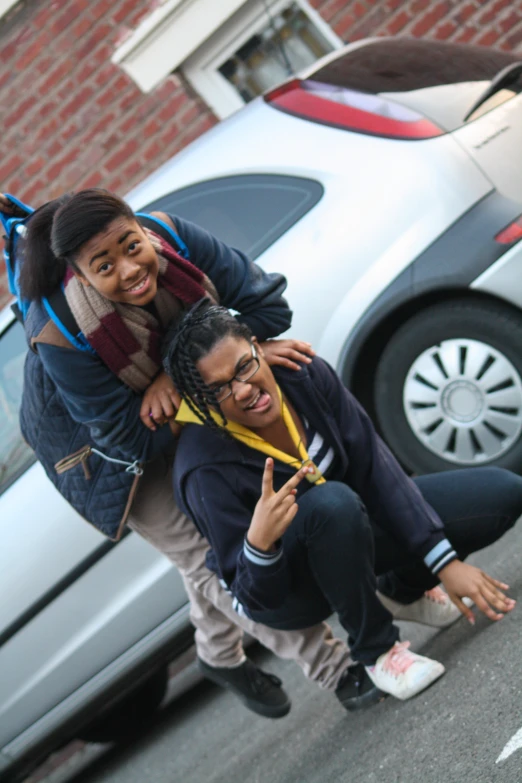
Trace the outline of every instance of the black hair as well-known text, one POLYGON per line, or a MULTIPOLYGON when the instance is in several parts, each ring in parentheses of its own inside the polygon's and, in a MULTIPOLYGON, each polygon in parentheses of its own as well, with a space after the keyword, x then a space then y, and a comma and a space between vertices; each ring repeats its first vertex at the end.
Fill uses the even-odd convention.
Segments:
POLYGON ((205 384, 196 366, 199 360, 210 353, 216 344, 226 337, 231 337, 252 341, 252 334, 248 326, 239 322, 226 308, 212 304, 209 299, 203 299, 192 307, 179 322, 169 328, 164 341, 164 368, 172 379, 180 395, 203 424, 223 435, 225 431, 216 422, 211 414, 212 410, 220 413, 224 426, 227 422, 212 389, 205 384))
POLYGON ((63 196, 47 203, 34 212, 27 224, 27 233, 23 243, 23 253, 20 274, 20 286, 23 298, 30 300, 39 300, 50 295, 62 281, 68 264, 77 270, 75 260, 83 245, 106 228, 115 219, 121 217, 135 219, 135 215, 127 203, 115 195, 104 189, 92 188, 63 196))

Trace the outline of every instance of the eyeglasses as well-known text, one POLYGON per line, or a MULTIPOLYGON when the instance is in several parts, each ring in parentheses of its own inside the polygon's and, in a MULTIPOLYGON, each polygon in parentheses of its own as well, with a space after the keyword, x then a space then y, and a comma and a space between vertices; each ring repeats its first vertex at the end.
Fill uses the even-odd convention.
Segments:
POLYGON ((218 386, 214 386, 210 387, 213 393, 214 398, 219 404, 232 395, 233 391, 232 384, 235 380, 241 383, 247 383, 256 373, 259 369, 260 363, 254 344, 251 345, 252 353, 252 357, 244 361, 240 366, 236 374, 228 381, 218 386))

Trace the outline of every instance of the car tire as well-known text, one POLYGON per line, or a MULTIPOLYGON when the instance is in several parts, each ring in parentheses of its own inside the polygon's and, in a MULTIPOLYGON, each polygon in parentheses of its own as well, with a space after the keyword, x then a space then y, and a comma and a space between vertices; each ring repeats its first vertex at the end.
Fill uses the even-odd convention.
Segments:
POLYGON ((168 669, 164 668, 156 672, 137 688, 113 706, 106 710, 97 718, 78 732, 78 738, 88 742, 102 743, 119 742, 126 740, 145 728, 163 700, 168 686, 168 669))
POLYGON ((377 422, 384 439, 406 469, 415 475, 480 465, 494 465, 520 472, 522 465, 522 316, 508 306, 484 300, 454 300, 432 306, 417 314, 400 327, 384 349, 375 374, 374 399, 377 422))

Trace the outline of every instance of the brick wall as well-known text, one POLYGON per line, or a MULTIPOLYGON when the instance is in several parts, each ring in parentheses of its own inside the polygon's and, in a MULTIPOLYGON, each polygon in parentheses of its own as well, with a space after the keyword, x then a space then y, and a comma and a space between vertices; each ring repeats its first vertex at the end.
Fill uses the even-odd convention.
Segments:
MULTIPOLYGON (((0 112, 3 148, 12 152, 0 158, 0 188, 14 193, 34 205, 70 189, 99 185, 123 193, 217 121, 214 116, 179 74, 171 75, 153 92, 144 96, 127 75, 109 61, 113 50, 157 4, 154 0, 24 0, 0 21, 0 112)), ((343 40, 352 40, 374 34, 423 36, 514 49, 522 46, 522 12, 519 0, 390 0, 309 0, 343 40)), ((6 297, 5 278, 0 275, 0 304, 6 297)))
MULTIPOLYGON (((215 117, 179 75, 172 75, 150 94, 144 95, 129 77, 109 61, 114 49, 154 6, 152 0, 27 0, 0 21, 0 116, 4 150, 11 149, 10 157, 0 156, 0 189, 14 193, 31 204, 38 204, 70 189, 100 185, 122 193, 215 123, 215 117)), ((7 297, 4 276, 0 280, 0 302, 7 297)))
POLYGON ((491 46, 507 50, 518 49, 522 44, 522 6, 519 0, 348 0, 308 0, 322 15, 339 36, 345 40, 353 40, 373 35, 407 35, 491 46))

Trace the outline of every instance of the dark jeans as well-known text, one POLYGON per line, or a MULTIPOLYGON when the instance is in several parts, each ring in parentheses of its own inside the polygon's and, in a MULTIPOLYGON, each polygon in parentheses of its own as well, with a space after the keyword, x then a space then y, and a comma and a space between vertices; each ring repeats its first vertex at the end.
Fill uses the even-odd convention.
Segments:
MULTIPOLYGON (((399 638, 398 630, 393 624, 391 615, 382 605, 376 595, 377 587, 386 595, 402 603, 415 601, 439 582, 419 558, 412 556, 402 543, 371 523, 359 496, 341 482, 327 482, 306 493, 299 501, 299 510, 283 540, 292 575, 292 586, 282 605, 278 609, 252 613, 253 619, 274 628, 289 630, 307 627, 327 618, 334 611, 347 632, 353 658, 369 666, 399 638)), ((427 502, 436 510, 444 523, 446 535, 461 559, 495 542, 511 527, 522 513, 522 478, 508 471, 496 468, 474 468, 418 477, 415 481, 427 502)))

